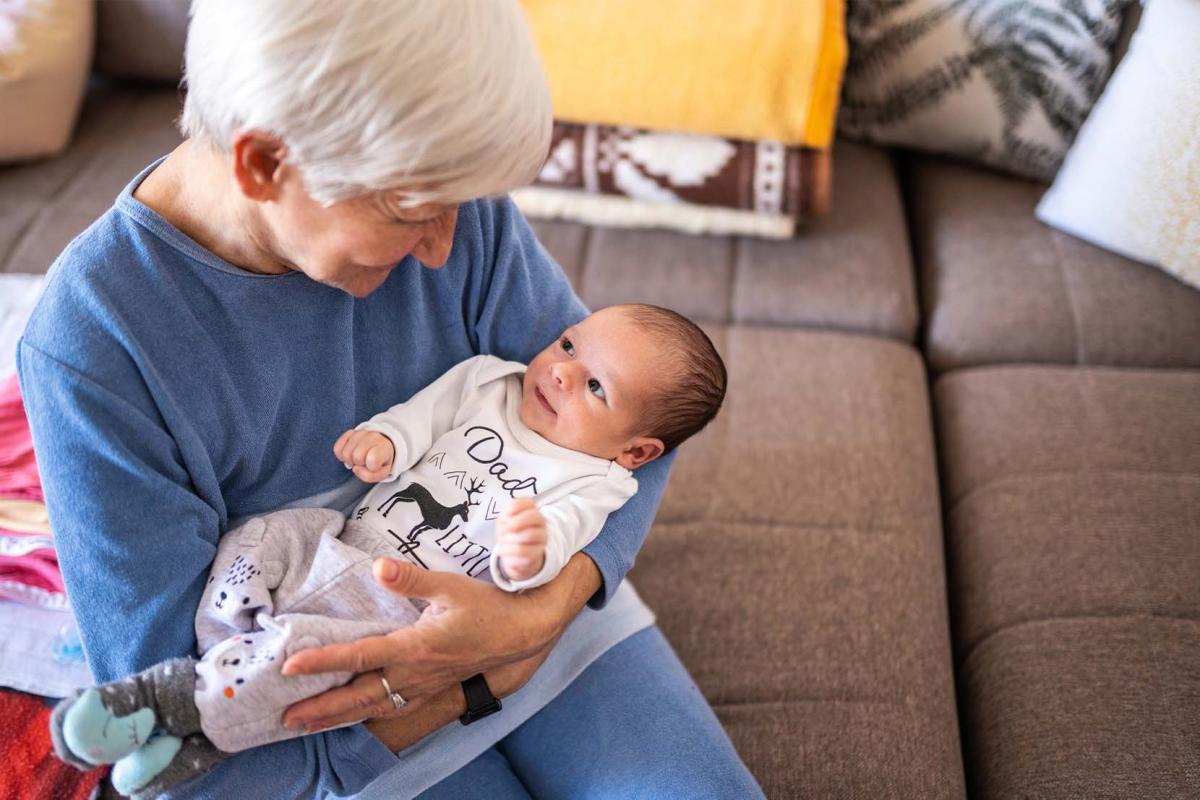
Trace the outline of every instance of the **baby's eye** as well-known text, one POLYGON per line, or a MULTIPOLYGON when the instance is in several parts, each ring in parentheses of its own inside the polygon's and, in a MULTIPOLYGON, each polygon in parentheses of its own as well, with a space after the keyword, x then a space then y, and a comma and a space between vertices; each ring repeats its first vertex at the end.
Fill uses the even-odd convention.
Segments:
POLYGON ((593 378, 588 380, 587 384, 588 388, 593 394, 604 400, 606 396, 603 388, 598 380, 593 378))
POLYGON ((567 338, 563 337, 560 342, 562 348, 568 355, 573 357, 574 353, 574 347, 571 341, 567 338))

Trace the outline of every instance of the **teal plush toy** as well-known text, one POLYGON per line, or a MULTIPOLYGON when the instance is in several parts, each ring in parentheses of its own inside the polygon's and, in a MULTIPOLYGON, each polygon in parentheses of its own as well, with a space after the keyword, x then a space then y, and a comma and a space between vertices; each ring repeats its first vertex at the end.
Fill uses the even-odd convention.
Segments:
POLYGON ((76 757, 93 765, 114 764, 111 780, 115 789, 122 794, 130 794, 145 785, 168 765, 181 747, 181 738, 165 735, 150 739, 156 720, 154 710, 142 708, 126 716, 118 716, 107 710, 97 689, 88 689, 75 700, 63 719, 62 731, 63 741, 76 757))

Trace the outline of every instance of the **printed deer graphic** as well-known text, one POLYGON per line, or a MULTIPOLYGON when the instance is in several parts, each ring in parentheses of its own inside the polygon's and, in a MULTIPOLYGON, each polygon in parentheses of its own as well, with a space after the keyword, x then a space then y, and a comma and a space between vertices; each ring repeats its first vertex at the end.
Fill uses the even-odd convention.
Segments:
POLYGON ((423 517, 422 521, 412 528, 408 535, 409 541, 416 541, 419 534, 429 530, 445 530, 450 526, 456 516, 460 516, 464 523, 468 521, 468 507, 480 505, 478 501, 472 501, 473 497, 484 489, 484 482, 471 479, 470 485, 466 490, 467 500, 453 507, 442 506, 421 484, 412 483, 385 500, 377 509, 386 517, 397 502, 416 503, 423 517))

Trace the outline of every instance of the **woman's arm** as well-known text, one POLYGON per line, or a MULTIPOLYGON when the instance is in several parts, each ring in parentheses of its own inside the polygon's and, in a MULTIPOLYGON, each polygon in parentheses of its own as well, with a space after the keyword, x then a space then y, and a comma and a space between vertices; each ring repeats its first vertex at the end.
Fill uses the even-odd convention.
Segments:
POLYGON ((199 497, 192 477, 180 463, 177 445, 154 414, 149 398, 140 397, 132 377, 123 392, 50 356, 24 339, 18 350, 19 375, 60 564, 92 672, 99 681, 112 681, 166 659, 195 652, 193 620, 219 535, 219 512, 199 497))

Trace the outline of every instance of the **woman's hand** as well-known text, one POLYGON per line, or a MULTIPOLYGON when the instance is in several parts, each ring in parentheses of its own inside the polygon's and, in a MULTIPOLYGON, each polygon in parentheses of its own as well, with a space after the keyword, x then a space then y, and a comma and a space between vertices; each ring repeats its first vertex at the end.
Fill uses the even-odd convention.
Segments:
MULTIPOLYGON (((421 703, 414 703, 389 716, 368 720, 366 727, 394 752, 404 749, 447 724, 454 722, 467 710, 462 686, 454 685, 421 703)), ((484 673, 485 678, 493 694, 501 698, 507 697, 525 685, 548 656, 558 641, 558 636, 531 658, 510 663, 484 673)))
POLYGON ((460 681, 480 672, 489 675, 503 666, 513 665, 511 669, 497 674, 506 684, 492 689, 516 691, 532 674, 533 668, 516 664, 534 659, 548 649, 600 585, 600 572, 588 556, 578 552, 553 581, 523 593, 506 593, 485 582, 452 573, 431 572, 402 561, 383 558, 375 562, 375 580, 398 596, 426 600, 429 604, 416 624, 385 635, 298 652, 282 666, 285 675, 338 671, 362 673, 347 684, 291 706, 284 715, 284 724, 314 730, 363 719, 413 714, 451 687, 461 694, 460 681), (391 688, 410 703, 398 713, 379 680, 382 673, 391 688))

